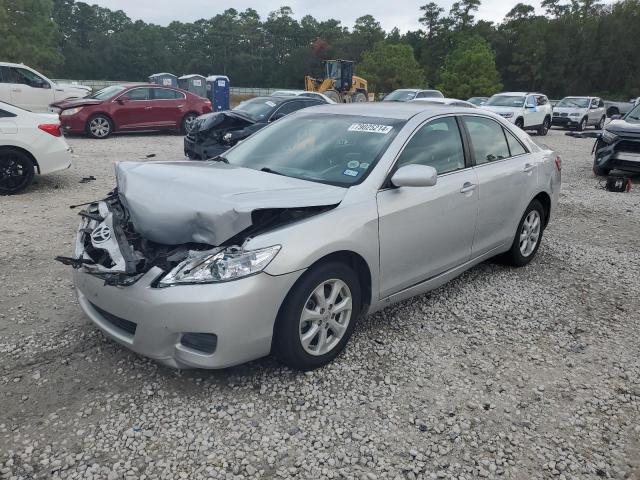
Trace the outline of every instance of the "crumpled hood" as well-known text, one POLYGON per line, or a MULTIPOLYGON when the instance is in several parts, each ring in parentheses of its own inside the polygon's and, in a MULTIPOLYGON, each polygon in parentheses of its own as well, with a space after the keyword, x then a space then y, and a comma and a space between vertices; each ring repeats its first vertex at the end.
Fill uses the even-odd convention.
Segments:
POLYGON ((119 197, 128 212, 136 232, 148 240, 168 245, 176 245, 192 242, 219 245, 252 225, 252 212, 256 210, 312 207, 336 205, 341 202, 347 192, 345 188, 297 179, 217 162, 176 161, 172 162, 121 162, 116 164, 116 175, 119 197))
POLYGON ((623 136, 640 136, 640 123, 634 123, 628 122, 623 119, 617 119, 612 121, 604 128, 618 135, 623 136))
POLYGON ((64 100, 54 103, 51 105, 61 109, 67 109, 77 107, 79 106, 96 105, 103 103, 103 100, 87 98, 71 98, 73 99, 64 100))
POLYGON ((198 117, 194 123, 190 131, 191 134, 207 131, 213 128, 240 128, 255 124, 255 120, 240 112, 230 110, 228 111, 214 112, 205 114, 198 117))

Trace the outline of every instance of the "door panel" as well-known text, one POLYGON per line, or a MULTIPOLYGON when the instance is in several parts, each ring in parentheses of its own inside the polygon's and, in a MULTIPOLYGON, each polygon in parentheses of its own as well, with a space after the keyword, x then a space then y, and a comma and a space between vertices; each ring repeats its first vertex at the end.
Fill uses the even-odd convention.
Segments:
POLYGON ((478 217, 472 252, 474 258, 487 252, 492 249, 512 241, 515 230, 526 205, 532 196, 537 184, 537 165, 533 157, 509 131, 505 131, 501 125, 491 119, 478 117, 464 116, 464 123, 469 133, 472 151, 476 160, 475 170, 478 181, 478 217))
POLYGON ((476 223, 478 193, 476 189, 460 193, 466 184, 477 185, 477 177, 472 168, 438 176, 437 184, 431 187, 404 187, 380 191, 377 196, 379 216, 379 233, 381 274, 380 293, 383 298, 448 270, 469 260, 476 223))
POLYGON ((524 124, 526 127, 530 126, 539 125, 543 123, 544 117, 544 113, 538 105, 536 99, 534 95, 530 95, 526 97, 525 106, 532 103, 536 106, 532 108, 525 108, 524 117, 524 124))
POLYGON ((121 104, 116 100, 113 101, 113 118, 116 124, 116 128, 121 129, 147 128, 152 125, 154 120, 153 101, 149 100, 150 88, 137 88, 129 90, 119 97, 125 102, 121 104))
POLYGON ((187 101, 184 94, 175 90, 159 88, 152 88, 152 102, 153 112, 152 125, 159 127, 179 127, 183 116, 183 110, 187 101))

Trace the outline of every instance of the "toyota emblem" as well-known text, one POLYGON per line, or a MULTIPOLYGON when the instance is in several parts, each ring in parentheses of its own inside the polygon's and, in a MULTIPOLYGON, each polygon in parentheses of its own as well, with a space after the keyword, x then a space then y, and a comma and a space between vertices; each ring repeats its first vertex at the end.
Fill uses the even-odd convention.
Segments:
POLYGON ((94 243, 99 244, 103 243, 107 241, 111 238, 111 231, 110 227, 105 224, 101 224, 91 232, 91 238, 94 243))

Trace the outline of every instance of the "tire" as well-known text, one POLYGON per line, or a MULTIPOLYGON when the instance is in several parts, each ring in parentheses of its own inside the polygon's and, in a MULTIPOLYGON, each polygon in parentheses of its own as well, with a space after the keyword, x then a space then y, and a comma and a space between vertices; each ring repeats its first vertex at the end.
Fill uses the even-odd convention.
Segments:
POLYGON ((180 129, 181 133, 185 135, 188 134, 193 125, 193 123, 198 116, 199 115, 193 112, 189 112, 182 118, 180 129))
POLYGON ((339 93, 335 90, 326 90, 323 94, 332 100, 337 103, 342 103, 341 97, 339 93))
POLYGON ((551 121, 548 117, 545 117, 545 118, 542 125, 538 128, 537 133, 540 136, 546 136, 549 130, 551 121))
POLYGON ((593 171, 596 176, 608 176, 611 170, 610 168, 602 167, 595 165, 593 167, 593 171))
POLYGON ((601 130, 604 129, 606 118, 605 116, 602 116, 598 124, 597 124, 593 127, 597 130, 601 130))
POLYGON ((541 203, 537 200, 533 200, 526 209, 519 224, 510 250, 506 252, 503 258, 509 264, 516 267, 521 267, 527 265, 535 256, 542 240, 545 222, 546 213, 541 203), (526 239, 526 244, 522 237, 528 232, 526 239), (535 243, 530 243, 535 235, 535 243))
POLYGON ((587 127, 587 119, 586 117, 582 119, 580 123, 576 128, 577 131, 584 131, 587 127))
POLYGON ((515 123, 516 127, 521 128, 519 129, 524 129, 524 122, 522 118, 518 118, 515 123))
POLYGON ((105 139, 113 133, 113 124, 110 118, 105 115, 101 114, 96 114, 89 118, 87 122, 86 128, 87 134, 93 138, 98 139, 105 139))
POLYGON ((35 172, 34 162, 30 156, 19 150, 11 148, 0 149, 0 195, 9 195, 16 194, 24 190, 32 183, 35 172))
POLYGON ((367 96, 362 92, 357 91, 359 92, 355 92, 352 96, 352 102, 354 103, 358 103, 367 102, 368 100, 367 96))
POLYGON ((331 262, 313 267, 298 280, 287 296, 279 312, 274 331, 273 352, 282 363, 295 370, 309 371, 326 365, 341 353, 353 332, 361 307, 361 291, 357 275, 353 270, 343 263, 331 262), (339 289, 338 302, 322 305, 321 295, 325 300, 329 299, 334 287, 339 289), (346 306, 336 316, 334 306, 342 303, 346 306), (347 299, 350 294, 350 311, 347 299))

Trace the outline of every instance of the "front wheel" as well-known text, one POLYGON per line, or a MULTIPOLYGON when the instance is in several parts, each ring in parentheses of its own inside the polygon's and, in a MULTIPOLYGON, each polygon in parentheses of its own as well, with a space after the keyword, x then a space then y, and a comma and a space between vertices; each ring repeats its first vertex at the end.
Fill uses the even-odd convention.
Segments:
POLYGON ((91 117, 88 122, 86 128, 88 134, 92 137, 98 139, 103 139, 108 137, 112 133, 113 129, 113 125, 110 119, 104 115, 98 114, 91 117))
POLYGON ((329 363, 343 350, 351 335, 360 312, 361 291, 357 275, 352 269, 341 263, 332 262, 316 266, 305 273, 287 295, 277 319, 274 333, 273 350, 277 357, 290 368, 305 371, 316 369, 329 363))
POLYGON ((545 216, 545 210, 541 203, 537 200, 533 200, 527 208, 520 222, 510 250, 504 256, 505 260, 512 266, 521 267, 527 265, 534 257, 539 247, 543 235, 545 216))
POLYGON ((604 129, 606 118, 605 116, 602 116, 598 124, 596 124, 594 128, 597 130, 601 130, 604 129))
POLYGON ((547 116, 547 118, 545 118, 542 125, 538 128, 537 133, 540 136, 546 136, 549 130, 550 126, 550 120, 547 116))
POLYGON ((181 123, 181 132, 186 135, 190 132, 198 116, 194 113, 192 112, 185 115, 181 123))
POLYGON ((517 118, 515 124, 517 128, 523 129, 524 127, 524 122, 522 118, 517 118))
POLYGON ((576 129, 579 131, 583 131, 586 129, 587 125, 587 119, 585 118, 583 118, 580 122, 576 129))
POLYGON ((33 179, 35 171, 34 164, 31 158, 26 154, 18 150, 12 149, 0 150, 0 195, 12 195, 20 192, 29 186, 33 179))
POLYGON ((367 96, 362 92, 357 92, 352 95, 352 102, 354 103, 358 103, 367 102, 367 96))

